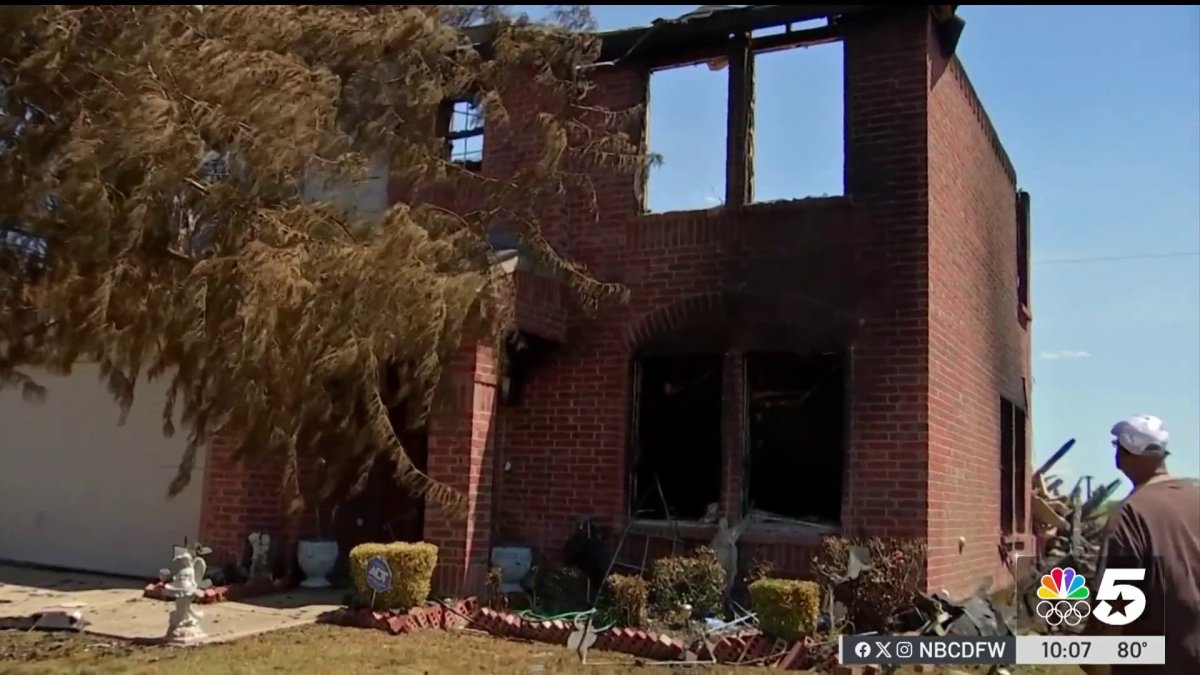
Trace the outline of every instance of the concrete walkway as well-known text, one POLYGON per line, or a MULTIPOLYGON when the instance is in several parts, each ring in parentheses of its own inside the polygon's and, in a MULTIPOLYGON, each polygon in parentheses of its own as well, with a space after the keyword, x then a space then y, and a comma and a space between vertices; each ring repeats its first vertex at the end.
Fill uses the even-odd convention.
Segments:
MULTIPOLYGON (((79 611, 88 623, 84 632, 114 638, 144 640, 160 638, 166 633, 168 615, 174 603, 142 597, 145 583, 93 574, 44 570, 0 565, 0 619, 26 617, 40 612, 79 611)), ((253 598, 238 602, 223 602, 199 607, 203 614, 202 625, 209 636, 208 642, 228 641, 261 633, 315 623, 319 616, 340 606, 342 591, 302 590, 253 598)))

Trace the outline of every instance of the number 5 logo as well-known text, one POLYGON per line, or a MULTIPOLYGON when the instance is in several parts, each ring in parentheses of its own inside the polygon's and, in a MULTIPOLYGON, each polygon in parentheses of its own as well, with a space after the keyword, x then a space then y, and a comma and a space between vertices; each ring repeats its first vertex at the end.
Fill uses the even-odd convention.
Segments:
POLYGON ((1122 582, 1141 581, 1145 580, 1146 570, 1142 568, 1114 568, 1105 570, 1095 597, 1098 602, 1094 610, 1095 617, 1103 623, 1115 626, 1127 625, 1140 617, 1146 608, 1146 598, 1142 590, 1136 586, 1122 582))

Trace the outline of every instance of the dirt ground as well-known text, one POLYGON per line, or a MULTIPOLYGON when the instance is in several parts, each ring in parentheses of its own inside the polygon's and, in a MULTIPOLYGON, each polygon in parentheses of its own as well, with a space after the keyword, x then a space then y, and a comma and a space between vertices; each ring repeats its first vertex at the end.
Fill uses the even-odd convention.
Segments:
MULTIPOLYGON (((377 631, 318 625, 267 634, 230 643, 190 648, 140 647, 123 642, 78 635, 0 631, 0 673, 167 673, 183 675, 191 673, 364 673, 385 672, 402 674, 441 673, 519 674, 584 673, 599 675, 631 672, 670 673, 672 668, 638 668, 634 659, 618 654, 593 652, 588 660, 607 665, 582 665, 575 654, 561 647, 504 640, 473 634, 456 634, 432 631, 397 637, 377 631)), ((738 673, 772 672, 764 669, 737 669, 738 673)), ((707 672, 735 672, 732 668, 707 672)))
MULTIPOLYGON (((153 673, 188 674, 287 673, 350 673, 441 674, 454 675, 471 673, 528 675, 571 674, 605 675, 631 672, 651 674, 682 672, 676 668, 641 666, 631 657, 605 652, 591 652, 588 666, 563 647, 498 639, 478 634, 431 631, 396 637, 378 631, 315 625, 260 635, 235 642, 191 648, 149 647, 83 635, 57 633, 0 631, 0 673, 28 674, 153 673)), ((714 666, 702 672, 754 675, 781 672, 762 668, 735 668, 714 666)), ((1079 670, 1016 668, 1012 672, 1045 675, 1079 675, 1079 670)))

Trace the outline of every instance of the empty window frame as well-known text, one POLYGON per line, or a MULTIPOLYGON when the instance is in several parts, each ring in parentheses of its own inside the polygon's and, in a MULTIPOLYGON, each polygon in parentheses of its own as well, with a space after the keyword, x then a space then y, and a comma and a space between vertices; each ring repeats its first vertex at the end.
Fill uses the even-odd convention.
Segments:
POLYGON ((44 266, 48 251, 48 240, 44 237, 16 228, 0 227, 0 255, 9 256, 40 269, 44 266))
POLYGON ((844 194, 844 69, 843 42, 837 41, 807 46, 797 46, 756 53, 754 66, 753 147, 753 201, 760 202, 839 195, 844 194))
POLYGON ((753 353, 746 356, 747 435, 748 441, 744 481, 747 510, 784 518, 829 525, 840 524, 847 434, 847 357, 844 352, 824 354, 753 353))
POLYGON ((646 129, 648 151, 662 160, 649 170, 645 188, 646 212, 658 212, 703 209, 725 204, 728 185, 752 181, 748 194, 755 202, 844 194, 844 68, 843 43, 831 40, 824 27, 794 27, 782 33, 756 33, 751 40, 753 64, 746 76, 753 78, 752 87, 733 86, 729 57, 722 56, 684 66, 665 67, 651 72, 648 97, 646 129), (730 142, 730 123, 733 92, 742 90, 753 101, 745 110, 750 146, 730 142), (731 152, 748 155, 744 157, 730 156, 731 152))
POLYGON ((634 374, 632 434, 631 509, 633 518, 657 520, 699 520, 720 500, 722 473, 722 406, 723 354, 700 355, 641 356, 634 361, 634 374))
POLYGON ((1026 479, 1027 449, 1025 412, 1012 402, 1002 398, 1000 408, 1000 517, 1002 534, 1009 535, 1023 533, 1025 529, 1028 481, 1026 479))
POLYGON ((728 102, 728 68, 723 60, 653 70, 650 75, 645 127, 647 150, 661 158, 661 162, 649 168, 644 192, 645 210, 651 213, 707 209, 723 204, 726 190, 726 145, 728 102))

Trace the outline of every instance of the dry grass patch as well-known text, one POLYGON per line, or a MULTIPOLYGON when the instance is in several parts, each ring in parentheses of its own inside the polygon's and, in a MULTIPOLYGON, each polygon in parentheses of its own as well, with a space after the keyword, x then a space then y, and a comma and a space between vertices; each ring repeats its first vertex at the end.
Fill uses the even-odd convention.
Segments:
MULTIPOLYGON (((584 665, 565 647, 497 639, 480 635, 426 631, 400 637, 377 631, 318 625, 271 633, 230 643, 191 648, 133 647, 121 642, 85 636, 8 631, 0 633, 0 674, 167 673, 171 675, 257 673, 343 674, 388 672, 397 675, 432 673, 527 674, 532 673, 614 675, 621 673, 672 673, 673 669, 662 667, 638 667, 634 658, 620 654, 592 651, 588 661, 607 665, 584 665)), ((763 669, 736 669, 736 673, 774 672, 763 669)), ((716 668, 708 673, 734 673, 733 668, 716 668)))

